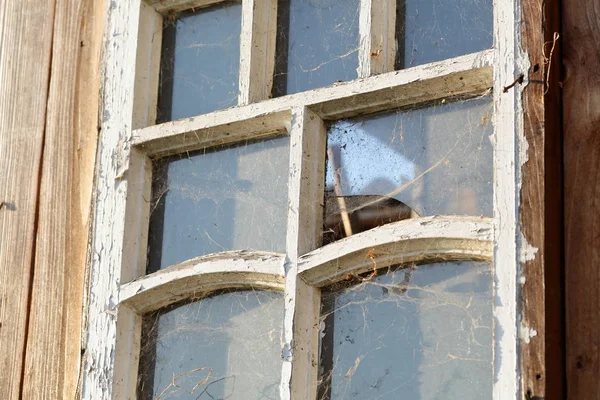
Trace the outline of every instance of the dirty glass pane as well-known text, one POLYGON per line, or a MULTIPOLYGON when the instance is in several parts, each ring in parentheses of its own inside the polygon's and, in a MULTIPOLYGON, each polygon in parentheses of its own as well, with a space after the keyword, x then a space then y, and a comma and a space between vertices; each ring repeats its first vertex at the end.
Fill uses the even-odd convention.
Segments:
POLYGON ((493 177, 491 136, 493 131, 491 122, 492 104, 490 96, 465 101, 432 105, 425 108, 390 112, 374 116, 334 121, 328 128, 328 154, 326 179, 324 243, 328 243, 349 235, 343 223, 344 213, 340 210, 347 209, 351 235, 383 224, 407 218, 440 214, 455 215, 492 216, 492 183, 493 177))
POLYGON ((265 291, 244 290, 216 294, 187 304, 172 306, 144 317, 138 384, 138 399, 181 399, 185 400, 220 399, 278 399, 281 370, 281 340, 284 303, 282 294, 265 291))
POLYGON ((397 69, 401 69, 454 57, 479 51, 492 47, 493 39, 492 27, 493 19, 493 13, 492 0, 397 0, 397 69))
POLYGON ((490 265, 486 263, 465 261, 411 266, 371 278, 352 277, 353 281, 345 281, 323 293, 321 323, 321 358, 319 370, 319 399, 369 399, 390 400, 403 399, 426 400, 441 399, 470 400, 491 399, 493 379, 492 348, 493 328, 492 301, 492 279, 490 265))
POLYGON ((241 2, 226 2, 225 3, 193 11, 188 11, 164 18, 158 117, 159 123, 202 114, 236 105, 238 96, 239 58, 241 22, 241 2))
POLYGON ((287 188, 289 160, 288 136, 266 140, 251 142, 194 153, 187 153, 157 161, 155 165, 149 238, 148 273, 197 256, 230 250, 239 250, 243 249, 284 252, 287 220, 287 188))
POLYGON ((319 87, 327 86, 335 82, 356 79, 358 63, 359 0, 278 0, 278 22, 276 64, 273 93, 274 97, 295 93, 319 87))

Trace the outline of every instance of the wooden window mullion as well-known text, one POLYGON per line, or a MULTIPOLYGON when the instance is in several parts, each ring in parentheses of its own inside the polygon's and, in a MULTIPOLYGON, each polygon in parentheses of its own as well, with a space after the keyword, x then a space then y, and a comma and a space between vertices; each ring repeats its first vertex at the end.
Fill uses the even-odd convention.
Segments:
POLYGON ((396 47, 395 31, 396 27, 396 0, 361 0, 360 8, 359 45, 359 77, 363 78, 369 76, 393 71, 395 69, 396 47))
POLYGON ((238 105, 245 105, 270 98, 272 89, 275 60, 275 48, 277 28, 277 0, 242 0, 242 23, 240 43, 240 68, 238 105))
POLYGON ((319 247, 321 241, 326 134, 324 123, 318 115, 304 107, 298 107, 293 110, 291 132, 288 225, 286 249, 287 254, 286 267, 285 302, 282 357, 284 361, 282 373, 281 392, 281 399, 316 399, 318 353, 318 335, 320 303, 320 291, 306 284, 298 275, 298 266, 299 256, 319 247))

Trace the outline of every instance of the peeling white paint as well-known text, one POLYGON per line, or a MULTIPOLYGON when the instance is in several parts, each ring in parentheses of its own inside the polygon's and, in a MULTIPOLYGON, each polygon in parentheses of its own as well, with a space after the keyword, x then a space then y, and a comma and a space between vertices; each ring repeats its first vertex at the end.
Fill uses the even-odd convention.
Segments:
MULTIPOLYGON (((519 232, 519 238, 520 258, 520 262, 523 263, 534 260, 539 249, 533 246, 529 243, 521 232, 519 232)), ((522 279, 526 279, 523 276, 522 279)))
POLYGON ((521 322, 519 331, 521 340, 523 340, 524 343, 529 344, 532 338, 537 336, 538 333, 536 329, 529 327, 522 322, 521 322))

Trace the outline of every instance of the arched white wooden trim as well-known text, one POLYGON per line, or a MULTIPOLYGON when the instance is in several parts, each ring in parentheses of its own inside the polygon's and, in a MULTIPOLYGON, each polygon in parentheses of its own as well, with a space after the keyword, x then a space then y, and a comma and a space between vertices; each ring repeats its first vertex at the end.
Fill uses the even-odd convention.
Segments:
POLYGON ((122 285, 120 291, 120 304, 126 306, 139 314, 146 313, 201 293, 222 289, 244 287, 273 289, 282 291, 284 287, 284 269, 285 255, 267 252, 249 251, 231 251, 198 257, 177 264, 122 285))
POLYGON ((358 274, 378 268, 401 263, 466 259, 491 261, 493 256, 493 224, 491 219, 475 217, 433 216, 399 221, 351 236, 300 256, 299 267, 299 274, 308 284, 321 287, 345 278, 349 273, 358 274))

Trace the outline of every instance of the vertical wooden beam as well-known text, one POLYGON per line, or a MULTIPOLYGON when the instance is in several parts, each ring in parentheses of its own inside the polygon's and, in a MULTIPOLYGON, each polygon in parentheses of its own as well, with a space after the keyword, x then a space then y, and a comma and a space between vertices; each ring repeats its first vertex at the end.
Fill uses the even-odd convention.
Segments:
POLYGON ((522 183, 520 197, 520 225, 522 237, 521 269, 522 267, 520 336, 521 342, 521 392, 530 398, 563 399, 564 395, 563 284, 561 200, 562 196, 561 151, 560 88, 558 84, 561 68, 559 41, 553 41, 554 34, 560 32, 559 7, 558 1, 522 0, 522 46, 527 58, 526 69, 518 72, 524 74, 523 108, 524 118, 524 149, 521 153, 521 169, 522 183))
POLYGON ((319 337, 320 290, 308 285, 297 275, 299 256, 317 248, 321 245, 324 192, 326 131, 322 119, 308 108, 298 107, 293 110, 290 146, 290 165, 288 223, 286 250, 288 258, 286 262, 285 304, 284 319, 283 348, 282 354, 284 362, 280 392, 282 400, 297 399, 316 399, 316 393, 319 337), (302 306, 298 308, 297 299, 301 299, 302 306))
POLYGON ((125 248, 124 236, 128 230, 126 215, 126 200, 130 192, 141 186, 135 184, 139 171, 135 168, 130 170, 132 130, 136 65, 136 53, 141 0, 111 1, 107 11, 107 23, 103 54, 103 87, 101 105, 101 129, 98 155, 96 189, 97 198, 91 247, 92 254, 86 342, 87 346, 84 362, 82 397, 88 399, 127 398, 129 387, 115 376, 115 366, 119 293, 122 267, 133 271, 137 264, 135 256, 125 248))
POLYGON ((565 250, 567 320, 567 383, 569 399, 600 399, 600 393, 600 295, 600 49, 600 9, 596 0, 571 0, 562 2, 562 12, 564 76, 563 86, 564 118, 565 250))
POLYGON ((519 333, 517 327, 517 320, 519 315, 518 292, 518 282, 520 277, 519 260, 523 246, 519 241, 518 221, 519 215, 519 162, 518 155, 522 145, 522 87, 517 85, 505 91, 503 88, 515 82, 515 74, 519 74, 523 63, 522 55, 519 51, 521 44, 520 32, 514 28, 520 21, 517 11, 521 0, 494 0, 494 84, 493 88, 494 104, 494 217, 495 221, 494 272, 494 366, 495 374, 493 399, 516 399, 519 395, 519 333))
POLYGON ((366 77, 387 72, 391 72, 395 69, 396 47, 396 6, 397 0, 361 0, 360 8, 359 41, 359 77, 366 77))
POLYGON ((156 124, 158 101, 158 93, 163 25, 163 16, 142 1, 140 9, 140 18, 138 36, 138 43, 136 61, 136 69, 134 95, 133 129, 138 129, 156 124))
MULTIPOLYGON (((97 132, 100 82, 100 53, 104 15, 104 5, 90 0, 68 0, 56 4, 53 34, 48 36, 53 40, 50 85, 48 93, 43 156, 42 160, 34 270, 22 398, 75 398, 80 374, 82 318, 88 239, 91 217, 91 206, 97 132)), ((30 4, 27 13, 39 6, 30 4)))
POLYGON ((46 123, 47 99, 51 59, 55 1, 38 2, 34 0, 12 1, 0 1, 0 259, 0 350, 0 399, 20 399, 23 378, 32 270, 34 263, 38 217, 37 212, 42 156, 46 123))
POLYGON ((275 51, 277 23, 277 0, 242 0, 242 22, 240 44, 240 55, 239 91, 238 105, 244 105, 271 98, 275 60, 275 51))

